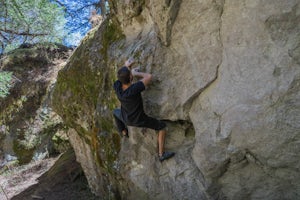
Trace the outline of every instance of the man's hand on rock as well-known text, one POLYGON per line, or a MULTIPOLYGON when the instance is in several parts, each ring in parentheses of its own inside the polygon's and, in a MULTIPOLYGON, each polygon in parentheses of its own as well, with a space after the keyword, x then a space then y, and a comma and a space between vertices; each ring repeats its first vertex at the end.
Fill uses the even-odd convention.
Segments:
POLYGON ((138 75, 138 74, 140 71, 140 67, 135 67, 137 68, 133 68, 131 71, 132 75, 134 76, 138 75))
POLYGON ((132 58, 129 58, 129 59, 125 61, 125 66, 129 68, 130 70, 132 66, 135 62, 134 58, 130 57, 132 58))

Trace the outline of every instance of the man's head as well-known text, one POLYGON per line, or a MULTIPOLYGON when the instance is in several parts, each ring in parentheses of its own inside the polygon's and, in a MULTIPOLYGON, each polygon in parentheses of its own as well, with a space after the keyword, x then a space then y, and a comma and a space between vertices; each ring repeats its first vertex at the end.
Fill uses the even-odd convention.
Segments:
POLYGON ((129 71, 128 67, 125 66, 123 67, 118 70, 118 75, 117 73, 118 79, 122 84, 129 84, 131 82, 132 78, 132 76, 130 70, 129 71))

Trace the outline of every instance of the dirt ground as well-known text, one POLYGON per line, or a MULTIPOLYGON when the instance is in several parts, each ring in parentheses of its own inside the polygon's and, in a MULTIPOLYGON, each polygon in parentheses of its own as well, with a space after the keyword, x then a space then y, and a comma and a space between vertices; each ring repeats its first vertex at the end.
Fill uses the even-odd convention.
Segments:
POLYGON ((79 164, 76 161, 74 152, 71 150, 56 158, 51 158, 7 170, 4 173, 0 174, 0 200, 30 200, 34 199, 53 200, 94 200, 98 199, 90 190, 86 179, 79 164))

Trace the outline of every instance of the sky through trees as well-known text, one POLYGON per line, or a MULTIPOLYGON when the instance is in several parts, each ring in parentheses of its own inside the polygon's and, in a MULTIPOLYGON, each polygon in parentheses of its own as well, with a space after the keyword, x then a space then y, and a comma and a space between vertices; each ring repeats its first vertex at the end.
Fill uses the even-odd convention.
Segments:
POLYGON ((91 27, 89 20, 92 10, 96 10, 99 15, 103 9, 104 10, 108 8, 108 7, 104 0, 0 0, 0 54, 11 50, 24 43, 31 43, 46 42, 61 43, 68 46, 76 46, 82 38, 91 27))

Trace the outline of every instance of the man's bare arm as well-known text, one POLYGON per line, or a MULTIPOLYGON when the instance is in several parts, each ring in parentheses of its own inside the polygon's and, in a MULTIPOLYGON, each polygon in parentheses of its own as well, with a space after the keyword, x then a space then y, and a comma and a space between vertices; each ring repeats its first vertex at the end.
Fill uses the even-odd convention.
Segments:
POLYGON ((142 78, 143 79, 139 80, 143 82, 145 86, 148 86, 150 83, 152 79, 152 75, 150 73, 146 73, 140 72, 139 73, 138 68, 134 68, 133 70, 132 68, 132 75, 138 77, 142 78))

